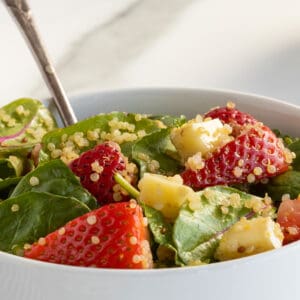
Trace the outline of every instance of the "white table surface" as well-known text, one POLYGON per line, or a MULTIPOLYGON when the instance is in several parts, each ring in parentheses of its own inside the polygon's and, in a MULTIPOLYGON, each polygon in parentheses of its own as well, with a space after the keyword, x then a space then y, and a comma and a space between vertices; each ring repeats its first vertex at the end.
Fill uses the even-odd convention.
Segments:
MULTIPOLYGON (((66 90, 70 94, 84 91, 146 86, 173 86, 227 88, 266 95, 300 104, 300 0, 140 0, 31 0, 30 2, 42 33, 66 90)), ((0 79, 1 83, 0 98, 1 104, 23 96, 42 98, 49 95, 36 66, 20 35, 3 5, 0 5, 0 79)))

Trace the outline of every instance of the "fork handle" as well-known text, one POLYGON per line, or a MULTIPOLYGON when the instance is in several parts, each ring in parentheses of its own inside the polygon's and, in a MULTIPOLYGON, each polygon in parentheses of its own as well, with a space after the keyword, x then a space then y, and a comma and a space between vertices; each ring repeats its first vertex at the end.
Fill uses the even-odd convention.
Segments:
POLYGON ((71 125, 77 122, 77 120, 74 112, 63 88, 56 73, 55 69, 49 58, 38 32, 27 0, 3 0, 10 13, 17 24, 21 32, 22 32, 27 43, 39 67, 43 77, 49 89, 59 113, 65 126, 71 125))

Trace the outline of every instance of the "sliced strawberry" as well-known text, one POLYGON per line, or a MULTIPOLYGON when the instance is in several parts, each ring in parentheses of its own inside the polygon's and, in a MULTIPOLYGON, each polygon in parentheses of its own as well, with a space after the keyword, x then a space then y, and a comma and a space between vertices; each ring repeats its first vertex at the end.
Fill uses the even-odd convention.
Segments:
MULTIPOLYGON (((114 177, 114 173, 122 171, 126 173, 127 161, 120 151, 120 148, 118 144, 111 142, 105 142, 98 145, 92 149, 84 153, 77 159, 71 162, 70 167, 74 174, 78 176, 83 187, 84 187, 93 195, 97 198, 99 204, 102 205, 117 201, 126 201, 130 199, 128 195, 117 186, 114 177)), ((130 180, 130 176, 123 176, 130 180)))
POLYGON ((204 161, 204 167, 198 170, 194 170, 188 169, 181 174, 185 184, 199 190, 207 186, 243 183, 249 182, 250 183, 285 172, 292 160, 292 155, 283 145, 281 140, 277 138, 273 132, 267 127, 258 122, 255 126, 245 127, 244 132, 233 140, 222 147, 209 158, 204 161))
POLYGON ((291 242, 296 241, 300 239, 300 196, 297 196, 299 197, 293 200, 289 199, 283 199, 279 207, 277 215, 277 221, 280 225, 284 235, 284 244, 287 244, 291 242))
POLYGON ((233 129, 233 136, 238 136, 240 133, 242 128, 246 125, 253 125, 258 122, 257 121, 254 117, 246 113, 240 111, 234 108, 234 105, 228 105, 225 107, 218 107, 213 109, 204 115, 205 119, 209 117, 213 119, 217 118, 221 120, 224 124, 226 124, 230 125, 233 129))
POLYGON ((144 219, 141 207, 134 200, 127 202, 109 204, 98 209, 90 212, 69 222, 63 227, 48 235, 32 245, 30 249, 25 250, 24 256, 28 258, 54 263, 80 266, 106 268, 130 268, 135 269, 148 268, 152 268, 152 256, 149 244, 147 226, 144 219))

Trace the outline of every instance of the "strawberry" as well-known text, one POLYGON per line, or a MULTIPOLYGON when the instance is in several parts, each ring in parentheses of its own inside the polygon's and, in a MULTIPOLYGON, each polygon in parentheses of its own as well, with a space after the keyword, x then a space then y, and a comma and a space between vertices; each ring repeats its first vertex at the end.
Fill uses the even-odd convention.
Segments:
POLYGON ((240 111, 234 108, 234 105, 229 104, 225 107, 218 107, 213 109, 204 115, 205 118, 210 118, 214 119, 217 118, 221 120, 224 124, 226 124, 230 125, 233 129, 233 136, 238 136, 240 133, 243 127, 249 124, 253 125, 258 122, 254 117, 246 113, 240 111))
POLYGON ((282 231, 284 235, 284 239, 283 244, 287 244, 295 241, 300 240, 300 195, 295 199, 289 199, 286 194, 285 197, 283 197, 277 212, 277 221, 280 225, 282 231))
POLYGON ((279 174, 286 171, 292 160, 292 153, 285 149, 282 143, 268 127, 259 123, 253 126, 245 126, 242 133, 232 141, 228 143, 213 153, 208 159, 204 160, 203 168, 196 170, 187 169, 181 175, 185 184, 199 190, 207 186, 243 183, 250 183, 279 174))
POLYGON ((133 200, 130 201, 106 205, 77 218, 69 222, 63 227, 49 234, 44 238, 40 238, 39 241, 34 243, 30 248, 25 250, 24 256, 28 258, 54 263, 80 266, 106 268, 130 268, 135 269, 148 268, 152 268, 152 256, 148 239, 148 233, 141 207, 133 200))
MULTIPOLYGON (((70 167, 74 174, 79 177, 81 183, 90 193, 96 197, 99 204, 102 205, 117 201, 126 201, 130 199, 122 190, 113 188, 116 184, 114 177, 114 173, 119 172, 126 172, 127 163, 125 158, 120 151, 119 145, 113 142, 104 142, 85 152, 78 158, 71 162, 70 167)), ((126 179, 130 177, 125 175, 126 179)))

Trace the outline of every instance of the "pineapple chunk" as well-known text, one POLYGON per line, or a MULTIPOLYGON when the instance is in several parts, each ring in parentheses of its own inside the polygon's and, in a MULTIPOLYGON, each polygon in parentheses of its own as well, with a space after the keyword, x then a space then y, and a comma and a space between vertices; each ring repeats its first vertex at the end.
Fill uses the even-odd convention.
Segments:
POLYGON ((178 175, 171 177, 167 177, 162 175, 147 173, 145 173, 143 177, 139 182, 138 187, 140 191, 139 199, 143 202, 149 206, 154 208, 161 212, 164 216, 173 221, 177 216, 180 208, 184 202, 195 197, 195 193, 190 187, 183 185, 183 179, 178 175))
POLYGON ((213 152, 219 147, 233 139, 229 136, 232 132, 232 128, 228 125, 223 125, 219 119, 207 119, 203 120, 199 114, 196 118, 189 121, 180 127, 178 128, 174 128, 171 133, 171 139, 179 154, 184 162, 190 157, 200 152, 202 157, 206 158, 208 154, 213 152))
POLYGON ((278 223, 274 222, 270 217, 259 217, 249 220, 243 218, 232 226, 229 230, 225 232, 215 253, 215 258, 221 261, 239 258, 259 253, 281 247, 283 239, 283 234, 278 223))

